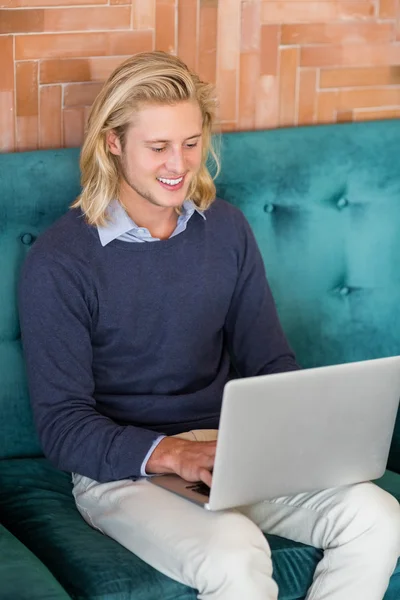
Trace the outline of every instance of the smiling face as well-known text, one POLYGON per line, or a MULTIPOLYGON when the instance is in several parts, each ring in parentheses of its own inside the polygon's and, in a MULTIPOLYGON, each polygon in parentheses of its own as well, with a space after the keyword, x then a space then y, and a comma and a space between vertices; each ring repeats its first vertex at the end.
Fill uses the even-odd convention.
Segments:
POLYGON ((174 208, 181 206, 186 199, 190 183, 200 168, 202 159, 202 114, 197 102, 184 101, 173 105, 147 105, 137 112, 127 132, 123 149, 115 133, 110 132, 107 139, 109 148, 112 153, 120 156, 122 173, 121 192, 125 202, 147 202, 159 207, 174 208))

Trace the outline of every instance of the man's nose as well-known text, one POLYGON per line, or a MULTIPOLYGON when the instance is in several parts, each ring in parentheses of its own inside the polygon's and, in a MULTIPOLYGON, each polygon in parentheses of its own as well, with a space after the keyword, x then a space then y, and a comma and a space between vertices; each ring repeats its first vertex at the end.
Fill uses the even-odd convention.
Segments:
POLYGON ((168 170, 181 176, 185 171, 185 163, 183 154, 182 149, 173 149, 169 157, 168 156, 167 166, 168 170))

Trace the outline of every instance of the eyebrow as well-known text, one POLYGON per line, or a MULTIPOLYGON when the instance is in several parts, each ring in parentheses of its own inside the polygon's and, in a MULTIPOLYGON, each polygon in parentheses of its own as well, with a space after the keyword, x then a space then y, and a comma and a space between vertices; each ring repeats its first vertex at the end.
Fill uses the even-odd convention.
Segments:
MULTIPOLYGON (((147 140, 143 143, 147 144, 166 143, 167 143, 171 140, 167 140, 160 139, 156 140, 147 140)), ((201 137, 202 133, 198 133, 198 134, 193 135, 185 139, 184 141, 188 141, 196 138, 201 137)))

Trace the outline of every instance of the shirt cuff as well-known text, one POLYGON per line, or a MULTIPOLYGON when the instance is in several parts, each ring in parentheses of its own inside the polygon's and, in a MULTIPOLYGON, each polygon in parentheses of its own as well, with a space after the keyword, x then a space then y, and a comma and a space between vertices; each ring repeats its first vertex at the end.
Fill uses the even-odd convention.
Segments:
POLYGON ((145 477, 152 476, 146 472, 146 466, 149 459, 151 455, 160 442, 167 436, 163 435, 160 435, 153 443, 146 455, 142 463, 141 468, 141 476, 145 477))

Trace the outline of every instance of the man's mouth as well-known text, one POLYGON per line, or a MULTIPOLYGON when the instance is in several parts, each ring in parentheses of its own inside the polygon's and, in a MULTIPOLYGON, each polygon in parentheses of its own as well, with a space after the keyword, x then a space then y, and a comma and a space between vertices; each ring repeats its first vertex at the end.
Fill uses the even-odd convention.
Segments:
POLYGON ((182 186, 184 182, 185 176, 181 176, 181 177, 173 179, 169 178, 157 177, 158 182, 166 189, 175 190, 173 191, 180 189, 182 186))

